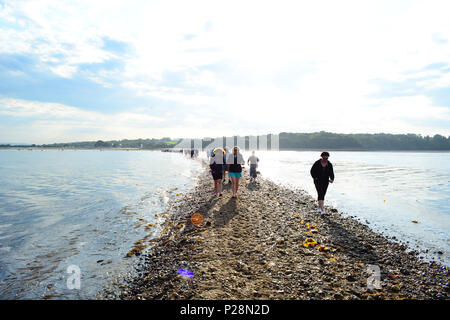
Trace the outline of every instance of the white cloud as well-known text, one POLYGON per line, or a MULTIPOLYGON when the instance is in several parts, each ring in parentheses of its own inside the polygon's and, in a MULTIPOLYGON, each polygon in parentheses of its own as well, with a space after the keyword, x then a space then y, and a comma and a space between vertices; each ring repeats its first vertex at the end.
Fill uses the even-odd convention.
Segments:
POLYGON ((8 136, 15 141, 13 134, 36 143, 47 143, 57 141, 77 141, 77 137, 87 139, 96 140, 100 138, 107 139, 121 139, 127 137, 146 137, 150 134, 160 136, 158 133, 158 126, 167 122, 170 127, 170 119, 159 117, 143 112, 120 112, 113 114, 109 114, 95 111, 83 110, 78 108, 57 103, 49 103, 16 99, 0 98, 0 115, 19 117, 28 121, 27 126, 11 128, 6 124, 9 129, 2 129, 2 141, 8 140, 8 136), (76 131, 76 135, 72 134, 76 131))
POLYGON ((57 75, 64 78, 71 78, 74 73, 76 73, 77 69, 77 67, 76 66, 66 65, 60 65, 56 67, 52 67, 49 69, 57 75))
POLYGON ((427 89, 449 88, 450 88, 450 72, 444 74, 438 78, 434 79, 430 79, 421 81, 418 82, 418 85, 423 87, 427 89))
POLYGON ((45 102, 23 100, 21 99, 0 98, 0 114, 12 115, 18 117, 35 117, 57 119, 69 119, 74 120, 78 119, 86 121, 99 122, 103 123, 112 122, 131 122, 137 124, 142 123, 149 124, 149 122, 157 123, 166 121, 162 118, 143 113, 123 112, 119 112, 115 114, 110 114, 94 111, 90 111, 62 104, 45 102))

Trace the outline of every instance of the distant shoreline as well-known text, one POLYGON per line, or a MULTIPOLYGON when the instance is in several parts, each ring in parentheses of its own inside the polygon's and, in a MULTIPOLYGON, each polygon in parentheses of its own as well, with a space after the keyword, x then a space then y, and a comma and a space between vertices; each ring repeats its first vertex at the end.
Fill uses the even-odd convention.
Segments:
MULTIPOLYGON (((165 148, 152 149, 134 148, 70 148, 48 147, 0 147, 0 151, 3 150, 9 150, 44 151, 50 150, 63 151, 80 151, 84 150, 99 151, 153 151, 172 150, 165 148)), ((390 152, 419 153, 450 153, 450 150, 400 150, 387 150, 383 149, 377 150, 346 149, 326 149, 327 151, 332 152, 390 152)), ((300 152, 307 151, 313 151, 320 152, 325 149, 316 148, 318 149, 281 149, 276 151, 296 151, 300 152)), ((177 153, 177 150, 172 152, 177 153)), ((263 149, 258 151, 264 151, 263 149)))
POLYGON ((68 150, 77 151, 82 150, 103 151, 155 151, 159 151, 162 149, 151 149, 129 148, 70 148, 48 147, 0 147, 0 150, 23 150, 36 151, 45 150, 66 151, 70 151, 68 150))

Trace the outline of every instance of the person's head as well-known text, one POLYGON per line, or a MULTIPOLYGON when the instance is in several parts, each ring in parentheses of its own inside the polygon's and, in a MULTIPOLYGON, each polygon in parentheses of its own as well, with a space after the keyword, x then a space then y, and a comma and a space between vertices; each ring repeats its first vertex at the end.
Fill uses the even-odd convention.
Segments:
POLYGON ((236 147, 233 147, 233 154, 238 154, 240 152, 240 148, 238 146, 234 146, 236 147))
POLYGON ((329 155, 330 156, 328 152, 327 151, 323 151, 321 154, 322 159, 327 160, 328 160, 329 155))
POLYGON ((253 149, 252 154, 253 155, 255 155, 255 151, 253 149))

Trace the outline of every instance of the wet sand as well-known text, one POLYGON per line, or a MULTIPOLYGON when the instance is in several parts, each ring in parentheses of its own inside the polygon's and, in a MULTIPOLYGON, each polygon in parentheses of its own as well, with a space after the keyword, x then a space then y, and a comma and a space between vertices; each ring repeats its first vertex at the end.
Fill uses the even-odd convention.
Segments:
POLYGON ((168 216, 160 237, 156 239, 142 239, 128 254, 140 257, 133 277, 119 277, 95 296, 98 299, 315 299, 449 299, 450 294, 449 269, 437 263, 423 261, 404 244, 393 242, 350 217, 343 216, 334 208, 326 207, 327 215, 323 216, 316 212, 316 201, 303 191, 287 189, 259 177, 257 183, 249 183, 248 167, 240 180, 239 199, 232 199, 231 184, 225 183, 223 197, 215 197, 213 190, 213 182, 207 166, 198 179, 198 183, 191 192, 181 195, 171 203, 167 211, 168 216), (193 213, 201 213, 204 218, 203 225, 196 227, 189 221, 193 213), (192 279, 178 274, 178 269, 187 269, 194 274, 192 279), (370 271, 380 269, 380 282, 370 282, 377 275, 370 271))

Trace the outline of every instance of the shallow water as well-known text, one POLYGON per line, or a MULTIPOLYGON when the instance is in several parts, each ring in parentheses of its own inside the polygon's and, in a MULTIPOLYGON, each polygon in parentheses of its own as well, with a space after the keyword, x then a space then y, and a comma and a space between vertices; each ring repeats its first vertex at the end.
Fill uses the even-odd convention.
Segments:
POLYGON ((43 150, 0 150, 0 247, 0 299, 38 299, 42 298, 71 299, 82 299, 89 298, 118 273, 126 272, 133 259, 124 257, 135 242, 151 232, 156 236, 159 230, 157 225, 161 218, 154 215, 165 210, 168 200, 193 186, 198 175, 202 169, 200 163, 175 153, 164 153, 157 151, 133 151, 43 150), (67 288, 67 281, 72 274, 67 273, 67 268, 72 265, 79 266, 81 274, 80 290, 67 288), (151 222, 157 226, 149 231, 143 226, 151 222))
MULTIPOLYGON (((355 216, 363 223, 368 225, 373 229, 408 243, 410 248, 421 250, 426 258, 450 265, 450 153, 424 152, 352 152, 336 151, 331 153, 329 160, 334 164, 335 182, 329 185, 324 204, 332 205, 345 214, 355 216), (444 254, 437 254, 439 250, 444 254), (411 221, 418 220, 417 224, 411 221)), ((281 184, 305 190, 315 198, 317 194, 309 172, 312 165, 320 156, 320 152, 298 151, 282 151, 280 152, 258 152, 257 155, 260 159, 259 170, 264 177, 281 184)), ((246 160, 250 154, 247 151, 244 155, 246 160)))

